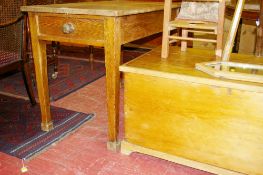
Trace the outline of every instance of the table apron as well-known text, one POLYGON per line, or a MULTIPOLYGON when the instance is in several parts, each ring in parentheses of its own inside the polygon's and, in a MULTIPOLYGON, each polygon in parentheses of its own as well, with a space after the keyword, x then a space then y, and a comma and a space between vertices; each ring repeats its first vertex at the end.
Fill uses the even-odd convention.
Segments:
MULTIPOLYGON (((87 15, 77 15, 61 14, 42 13, 30 14, 35 16, 38 32, 38 40, 57 41, 69 43, 89 45, 100 46, 105 46, 105 22, 108 17, 87 15), (62 30, 65 25, 69 25, 73 26, 73 31, 66 33, 62 30)), ((111 18, 119 18, 120 22, 120 27, 119 31, 121 32, 121 44, 123 44, 161 32, 162 32, 162 28, 163 18, 163 11, 163 10, 145 13, 124 16, 114 17, 111 18)), ((174 18, 176 13, 176 9, 173 9, 172 13, 174 18)))
MULTIPOLYGON (((139 39, 152 35, 157 33, 162 32, 163 28, 162 23, 163 25, 163 12, 161 9, 160 11, 156 11, 152 12, 144 13, 133 15, 129 15, 121 17, 120 21, 121 25, 121 32, 122 30, 121 37, 121 43, 123 44, 139 39)), ((176 9, 172 9, 172 17, 175 17, 176 13, 176 9)))

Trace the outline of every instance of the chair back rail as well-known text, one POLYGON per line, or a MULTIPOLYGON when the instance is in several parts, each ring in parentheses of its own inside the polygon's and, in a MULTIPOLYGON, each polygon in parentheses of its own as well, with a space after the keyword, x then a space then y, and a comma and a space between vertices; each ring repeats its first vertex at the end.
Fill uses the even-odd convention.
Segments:
POLYGON ((217 57, 217 59, 220 59, 222 54, 223 30, 225 9, 225 0, 182 0, 181 8, 175 19, 171 19, 171 6, 172 0, 165 0, 164 17, 163 31, 162 50, 162 58, 167 58, 169 53, 169 44, 181 42, 181 51, 187 51, 187 41, 191 41, 206 42, 214 43, 215 47, 215 54, 217 57), (175 34, 170 31, 174 30, 178 31, 175 34), (197 33, 199 35, 193 35, 197 33))

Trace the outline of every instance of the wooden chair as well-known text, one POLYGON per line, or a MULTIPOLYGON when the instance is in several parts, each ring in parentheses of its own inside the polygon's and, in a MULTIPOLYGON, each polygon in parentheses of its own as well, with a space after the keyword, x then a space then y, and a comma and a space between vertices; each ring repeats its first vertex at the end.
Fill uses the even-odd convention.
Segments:
POLYGON ((183 0, 181 4, 181 8, 179 13, 175 19, 171 20, 171 6, 172 0, 165 0, 164 17, 163 33, 162 50, 162 58, 167 58, 169 53, 169 44, 174 42, 181 41, 181 51, 186 51, 187 47, 187 41, 193 41, 210 42, 216 44, 216 55, 220 58, 222 54, 224 17, 225 9, 225 0, 183 0), (187 34, 192 33, 209 34, 216 35, 215 39, 191 37, 187 34), (171 30, 175 30, 173 29, 178 29, 176 34, 171 35, 171 30))
POLYGON ((27 92, 30 100, 32 104, 36 103, 34 96, 31 77, 30 74, 30 69, 29 60, 26 54, 26 32, 25 27, 26 19, 20 11, 20 6, 25 4, 23 0, 1 0, 0 7, 1 8, 0 13, 0 69, 0 73, 1 77, 9 74, 6 73, 12 72, 18 70, 22 71, 24 81, 27 92))

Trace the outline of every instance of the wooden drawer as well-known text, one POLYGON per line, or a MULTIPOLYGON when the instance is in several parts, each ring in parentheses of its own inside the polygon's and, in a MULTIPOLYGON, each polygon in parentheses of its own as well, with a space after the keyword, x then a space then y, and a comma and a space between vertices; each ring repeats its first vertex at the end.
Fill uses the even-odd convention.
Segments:
POLYGON ((40 15, 39 17, 38 15, 39 32, 39 36, 42 37, 46 37, 50 39, 51 36, 53 39, 60 38, 64 38, 70 40, 95 40, 96 42, 105 40, 104 39, 104 23, 103 19, 89 19, 79 16, 72 16, 72 15, 69 17, 65 15, 53 16, 44 16, 40 15), (66 25, 73 27, 72 31, 71 31, 67 33, 62 28, 66 25))

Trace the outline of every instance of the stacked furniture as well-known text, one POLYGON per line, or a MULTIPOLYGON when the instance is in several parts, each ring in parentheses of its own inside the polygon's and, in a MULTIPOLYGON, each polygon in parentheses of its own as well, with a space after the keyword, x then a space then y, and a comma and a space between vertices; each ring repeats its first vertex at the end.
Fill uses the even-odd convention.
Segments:
MULTIPOLYGON (((137 152, 154 156, 198 169, 221 175, 227 175, 248 174, 263 175, 263 115, 263 83, 263 60, 252 55, 231 54, 234 38, 245 1, 239 0, 226 44, 222 54, 222 61, 213 64, 218 57, 213 51, 189 48, 182 52, 179 47, 169 46, 166 59, 160 57, 164 51, 158 48, 137 58, 119 67, 124 74, 124 122, 125 134, 121 146, 121 152, 128 155, 133 152, 137 152), (228 74, 225 76, 217 76, 218 72, 228 74), (202 71, 195 69, 201 64, 202 71), (252 76, 252 81, 247 79, 252 76)), ((164 20, 164 27, 167 25, 164 20)))

